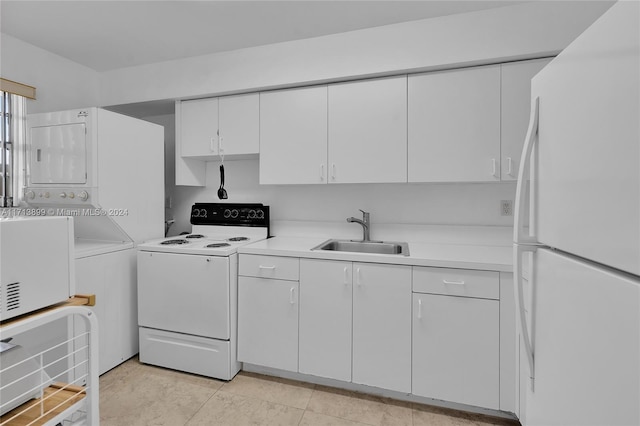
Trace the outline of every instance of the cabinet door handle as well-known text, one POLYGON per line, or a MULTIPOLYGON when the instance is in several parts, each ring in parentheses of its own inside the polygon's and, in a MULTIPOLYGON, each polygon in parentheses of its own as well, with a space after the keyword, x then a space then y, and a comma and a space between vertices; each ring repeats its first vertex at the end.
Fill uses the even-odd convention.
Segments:
POLYGON ((422 318, 422 300, 420 299, 418 299, 418 311, 417 318, 420 319, 422 318))
POLYGON ((497 174, 497 160, 494 158, 492 158, 492 175, 495 177, 500 177, 497 174))
POLYGON ((362 282, 361 275, 361 270, 358 266, 358 268, 356 268, 356 282, 358 286, 361 286, 362 282))
POLYGON ((223 138, 221 135, 219 138, 219 148, 218 150, 220 155, 222 155, 224 154, 223 143, 223 138))
POLYGON ((259 269, 273 270, 277 267, 275 265, 269 266, 259 265, 259 269))
POLYGON ((210 140, 210 151, 212 152, 216 152, 215 148, 216 138, 214 137, 213 136, 210 140))
POLYGON ((348 268, 346 267, 344 267, 344 284, 347 285, 348 283, 348 268))
POLYGON ((325 172, 325 166, 323 162, 320 166, 320 180, 322 181, 324 180, 325 172))
POLYGON ((443 278, 443 282, 444 284, 459 285, 465 285, 465 281, 462 280, 458 281, 451 281, 444 279, 443 278))
POLYGON ((507 165, 508 163, 507 171, 507 175, 512 176, 513 176, 513 168, 512 164, 513 162, 511 157, 507 157, 507 165))
POLYGON ((290 304, 294 305, 293 304, 295 303, 294 298, 295 287, 291 287, 290 292, 290 304))
POLYGON ((335 182, 336 176, 336 166, 334 162, 332 165, 332 180, 334 180, 335 182))

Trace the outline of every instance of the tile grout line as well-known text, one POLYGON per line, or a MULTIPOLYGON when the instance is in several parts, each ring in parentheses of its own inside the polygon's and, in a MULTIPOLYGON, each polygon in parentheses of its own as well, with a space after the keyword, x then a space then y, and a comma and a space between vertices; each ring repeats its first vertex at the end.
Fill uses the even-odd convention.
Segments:
POLYGON ((203 402, 200 406, 187 420, 184 424, 183 426, 187 426, 189 423, 203 408, 218 392, 224 385, 223 383, 221 386, 216 389, 215 390, 211 396, 203 402))

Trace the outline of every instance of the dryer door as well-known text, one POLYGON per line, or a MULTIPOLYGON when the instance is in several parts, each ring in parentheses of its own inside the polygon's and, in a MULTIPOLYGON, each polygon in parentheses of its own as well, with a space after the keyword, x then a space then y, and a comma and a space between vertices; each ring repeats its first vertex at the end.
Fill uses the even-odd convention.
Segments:
POLYGON ((87 182, 86 123, 72 123, 67 124, 36 127, 30 128, 30 146, 29 159, 31 184, 83 184, 87 182))

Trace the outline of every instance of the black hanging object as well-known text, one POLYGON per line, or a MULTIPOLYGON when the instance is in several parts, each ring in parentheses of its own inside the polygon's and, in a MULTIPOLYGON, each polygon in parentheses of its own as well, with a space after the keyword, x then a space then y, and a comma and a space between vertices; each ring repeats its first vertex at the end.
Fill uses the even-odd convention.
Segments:
POLYGON ((219 199, 227 199, 228 197, 226 190, 224 189, 225 177, 224 167, 222 163, 220 166, 220 186, 217 193, 219 199))

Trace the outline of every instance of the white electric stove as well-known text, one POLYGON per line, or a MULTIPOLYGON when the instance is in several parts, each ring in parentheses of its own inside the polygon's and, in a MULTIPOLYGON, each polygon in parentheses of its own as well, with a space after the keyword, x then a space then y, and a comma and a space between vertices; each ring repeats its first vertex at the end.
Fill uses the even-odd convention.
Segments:
POLYGON ((202 226, 194 225, 191 234, 182 235, 174 237, 155 240, 139 245, 142 250, 170 253, 221 256, 228 256, 237 252, 237 248, 244 245, 267 238, 267 228, 253 228, 200 225, 202 226))
POLYGON ((236 356, 237 316, 237 248, 269 237, 269 207, 260 204, 197 203, 192 206, 191 215, 192 233, 148 242, 138 246, 138 319, 140 335, 140 358, 141 362, 230 381, 241 368, 236 356))

